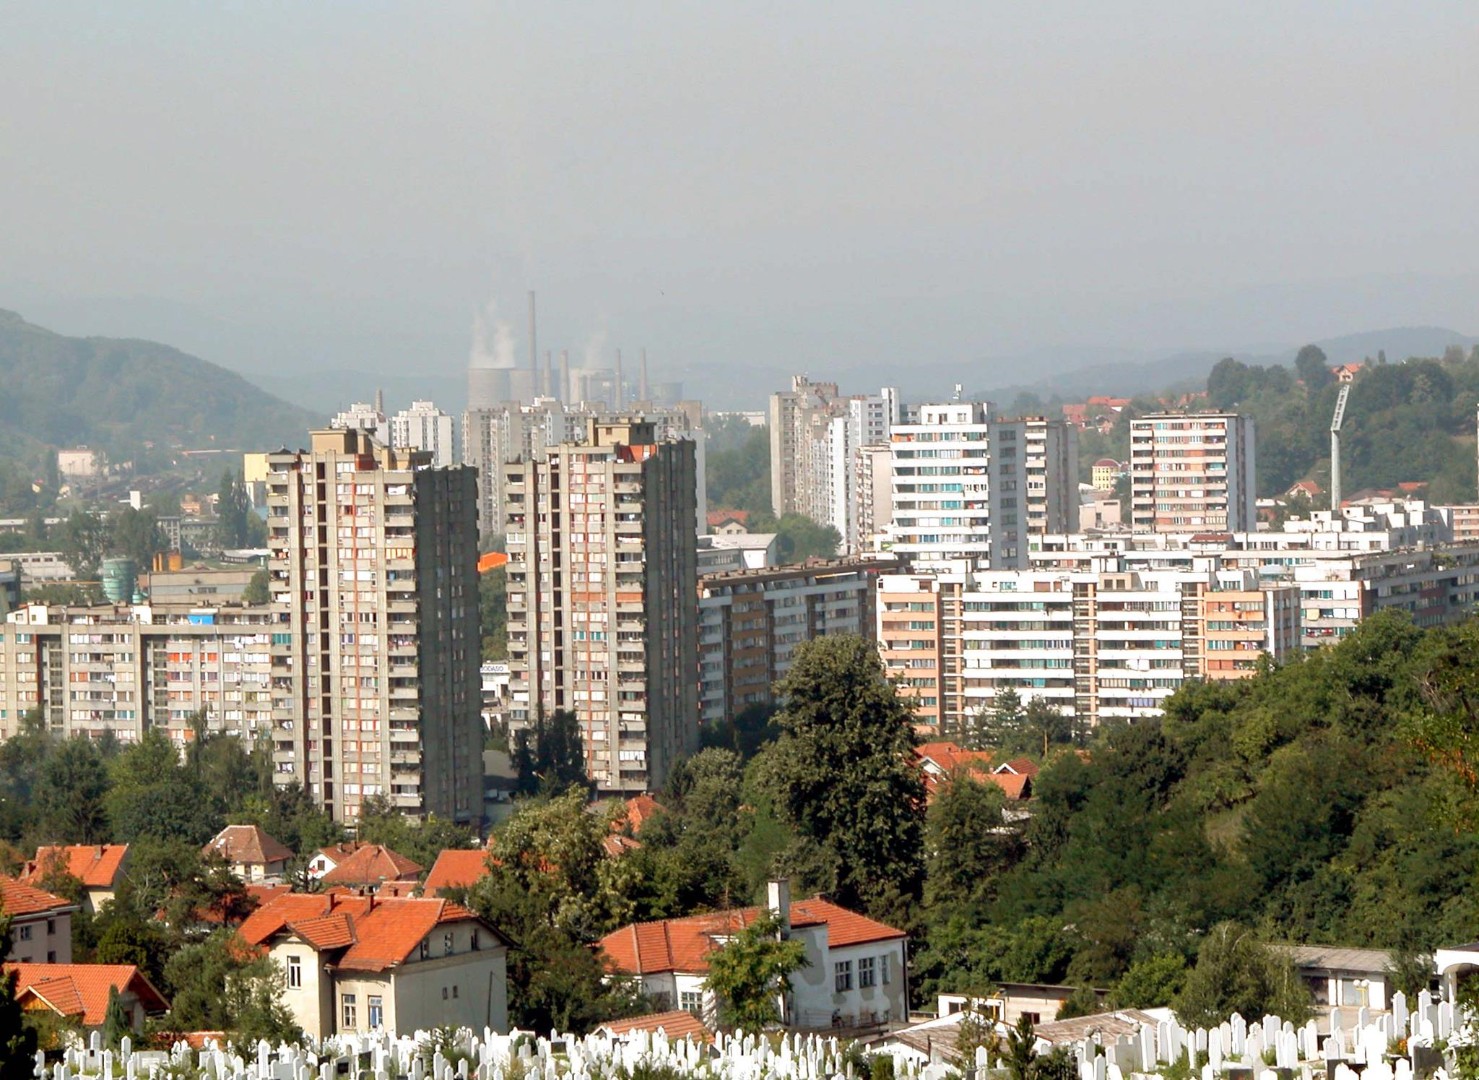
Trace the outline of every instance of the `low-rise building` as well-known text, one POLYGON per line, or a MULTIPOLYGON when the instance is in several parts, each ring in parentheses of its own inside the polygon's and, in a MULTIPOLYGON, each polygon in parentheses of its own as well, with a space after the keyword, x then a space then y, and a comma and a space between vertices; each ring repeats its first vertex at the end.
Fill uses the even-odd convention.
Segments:
POLYGON ((202 848, 202 856, 220 858, 229 866, 232 872, 246 882, 253 883, 283 877, 295 853, 256 825, 228 825, 202 848))
POLYGON ((73 913, 79 911, 79 906, 66 899, 8 877, 0 877, 0 914, 10 918, 10 939, 8 956, 15 961, 27 963, 70 964, 72 957, 71 933, 73 913))
POLYGON ((142 1032, 148 1019, 163 1015, 169 1008, 169 1002, 134 965, 6 963, 2 972, 16 974, 15 999, 24 1011, 51 1013, 78 1026, 84 1033, 102 1028, 106 1021, 109 999, 114 991, 133 1032, 142 1032))
POLYGON ((317 1040, 333 1035, 380 1030, 407 1032, 449 1025, 506 1032, 508 1024, 506 961, 508 939, 470 910, 441 899, 383 899, 330 892, 326 894, 288 894, 275 898, 248 917, 237 932, 247 944, 262 949, 276 963, 284 981, 282 1000, 306 1035, 317 1040))
POLYGON ((1275 945, 1274 949, 1288 959, 1309 988, 1315 1008, 1328 1012, 1339 1009, 1384 1011, 1389 1008, 1388 981, 1394 955, 1385 950, 1314 945, 1275 945))
POLYGON ((374 891, 394 883, 412 883, 418 880, 423 868, 418 863, 380 844, 363 844, 319 878, 323 885, 374 891))
POLYGON ((82 890, 81 904, 84 911, 94 915, 114 899, 128 868, 130 849, 128 844, 43 846, 23 868, 20 879, 27 884, 43 888, 49 882, 68 877, 79 882, 82 890))
POLYGON ((599 945, 616 974, 636 979, 645 995, 667 1008, 676 1008, 711 1021, 717 1016, 717 1003, 705 984, 709 956, 768 909, 777 915, 784 934, 803 943, 808 964, 790 976, 784 1011, 784 1024, 792 1029, 868 1028, 907 1017, 905 949, 908 934, 819 898, 791 902, 788 882, 770 882, 767 908, 750 907, 624 927, 603 938, 599 945))

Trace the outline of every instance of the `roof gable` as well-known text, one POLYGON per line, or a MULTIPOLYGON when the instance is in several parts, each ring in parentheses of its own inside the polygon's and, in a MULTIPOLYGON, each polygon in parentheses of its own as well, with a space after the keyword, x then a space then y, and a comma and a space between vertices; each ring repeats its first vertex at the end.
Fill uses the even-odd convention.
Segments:
POLYGON ((86 889, 109 889, 116 886, 129 850, 128 844, 116 845, 92 845, 46 846, 38 848, 35 859, 28 863, 20 878, 30 884, 35 884, 38 880, 58 871, 63 872, 81 881, 86 889))
POLYGON ((16 973, 16 998, 24 1005, 28 996, 60 1015, 80 1017, 83 1026, 94 1027, 104 1023, 110 989, 115 989, 121 994, 134 993, 148 1013, 164 1012, 168 1007, 167 999, 132 965, 9 963, 2 970, 16 973))
POLYGON ((201 849, 205 856, 218 855, 229 863, 247 865, 266 865, 291 859, 295 853, 256 825, 228 825, 201 849))
POLYGON ((470 887, 488 874, 487 851, 482 849, 447 849, 440 852, 424 883, 424 895, 436 896, 444 889, 470 887))
POLYGON ((378 884, 383 881, 412 880, 419 876, 422 866, 382 845, 370 844, 358 849, 322 876, 324 884, 367 885, 378 884))
POLYGON ((0 877, 0 913, 21 917, 57 911, 75 910, 75 905, 70 901, 9 877, 0 877))

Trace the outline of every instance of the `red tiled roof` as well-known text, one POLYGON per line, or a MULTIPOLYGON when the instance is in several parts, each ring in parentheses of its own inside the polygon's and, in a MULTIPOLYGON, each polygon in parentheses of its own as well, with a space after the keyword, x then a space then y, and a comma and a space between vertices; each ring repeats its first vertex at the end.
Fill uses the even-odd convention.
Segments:
POLYGON ((72 902, 9 877, 0 877, 0 913, 16 916, 33 915, 51 911, 76 907, 72 902))
POLYGON ((613 824, 613 828, 618 828, 629 824, 633 833, 639 832, 643 824, 657 814, 665 812, 665 808, 651 795, 642 794, 626 800, 624 812, 613 824))
POLYGON ((325 874, 321 879, 326 884, 362 885, 369 884, 378 884, 383 881, 414 880, 423 869, 420 865, 382 845, 371 844, 360 848, 325 874))
POLYGON ((614 1036, 620 1036, 639 1031, 656 1033, 661 1030, 670 1040, 687 1039, 707 1044, 713 1042, 713 1035, 702 1021, 689 1012, 678 1010, 651 1014, 603 1023, 598 1028, 614 1036))
POLYGON ((341 970, 381 971, 402 963, 439 924, 478 919, 471 910, 443 899, 377 898, 332 893, 326 894, 289 894, 273 900, 251 916, 237 931, 249 945, 264 946, 280 932, 293 932, 320 951, 346 950, 333 962, 341 970))
POLYGON ((110 989, 116 988, 120 994, 132 991, 147 1012, 154 1013, 168 1010, 168 1002, 133 965, 69 964, 8 963, 2 968, 6 972, 15 972, 17 976, 15 991, 17 1000, 26 1005, 28 995, 64 1016, 78 1016, 85 1027, 96 1027, 104 1023, 110 989))
POLYGON ((1012 773, 992 773, 985 776, 981 780, 991 782, 1000 788, 1008 799, 1018 800, 1030 797, 1031 793, 1032 778, 1027 775, 1012 773))
POLYGON ((366 842, 356 841, 349 841, 318 849, 315 855, 322 856, 335 865, 343 861, 362 847, 368 846, 366 842))
POLYGON ((256 825, 228 825, 201 849, 204 856, 219 855, 229 863, 248 865, 266 865, 291 859, 295 853, 256 825))
POLYGON ((424 896, 438 896, 443 888, 469 888, 488 874, 487 851, 480 849, 448 849, 440 852, 424 883, 424 896))
MULTIPOLYGON (((631 924, 606 936, 598 944, 617 971, 634 975, 669 971, 702 974, 708 970, 708 954, 717 947, 716 939, 727 938, 755 921, 762 909, 757 906, 682 918, 631 924)), ((818 897, 791 903, 790 922, 794 929, 827 925, 830 948, 903 938, 905 932, 875 921, 818 897)))
POLYGON ((643 846, 640 841, 620 834, 612 834, 603 838, 602 847, 605 854, 609 857, 614 858, 619 857, 633 850, 639 849, 643 846))
POLYGON ((111 845, 46 846, 38 848, 35 859, 28 864, 20 877, 31 885, 57 868, 81 881, 84 887, 92 889, 107 889, 115 886, 128 850, 128 845, 111 845))
POLYGON ((921 763, 927 762, 943 772, 949 772, 961 766, 968 765, 976 767, 988 767, 993 755, 988 751, 976 751, 966 750, 954 742, 946 741, 938 741, 921 744, 914 752, 921 763))
POLYGON ((1018 757, 1002 763, 993 771, 998 774, 1009 772, 1035 778, 1040 771, 1040 767, 1030 759, 1025 757, 1018 757))
POLYGON ((729 521, 736 521, 742 524, 747 524, 750 515, 749 511, 737 509, 720 509, 708 511, 706 515, 707 525, 712 526, 717 526, 729 521))

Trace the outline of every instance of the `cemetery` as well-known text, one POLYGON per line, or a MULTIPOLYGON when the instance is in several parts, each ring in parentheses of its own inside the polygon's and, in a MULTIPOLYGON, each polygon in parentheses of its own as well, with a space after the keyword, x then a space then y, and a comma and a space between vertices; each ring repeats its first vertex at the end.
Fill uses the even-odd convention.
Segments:
MULTIPOLYGON (((829 1080, 861 1076, 858 1057, 837 1039, 815 1035, 719 1035, 712 1045, 645 1032, 618 1037, 598 1033, 584 1037, 442 1030, 408 1035, 385 1033, 331 1037, 314 1046, 258 1046, 251 1052, 213 1045, 198 1050, 181 1043, 168 1051, 134 1051, 126 1038, 117 1050, 105 1049, 98 1034, 52 1063, 37 1055, 36 1080, 464 1080, 675 1080, 688 1076, 727 1080, 829 1080)), ((1070 1047, 1081 1080, 1131 1080, 1158 1076, 1209 1080, 1442 1080, 1463 1075, 1458 1058, 1476 1037, 1474 1021, 1424 990, 1410 1006, 1401 993, 1392 996, 1390 1011, 1359 1015, 1353 1025, 1321 1035, 1313 1021, 1298 1027, 1271 1016, 1252 1021, 1236 1015, 1214 1029, 1184 1030, 1173 1018, 1140 1025, 1135 1034, 1104 1041, 1093 1034, 1070 1047)), ((944 1060, 925 1062, 897 1059, 895 1075, 902 1080, 951 1080, 1008 1073, 984 1046, 964 1069, 944 1060)))

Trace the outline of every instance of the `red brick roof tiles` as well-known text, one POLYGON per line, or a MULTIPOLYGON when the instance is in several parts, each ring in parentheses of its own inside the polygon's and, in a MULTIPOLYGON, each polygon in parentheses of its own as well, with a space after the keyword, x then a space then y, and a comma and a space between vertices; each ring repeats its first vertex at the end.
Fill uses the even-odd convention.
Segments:
POLYGON ((382 845, 371 844, 361 847, 325 874, 321 879, 325 884, 366 885, 378 884, 383 881, 412 880, 418 877, 422 869, 420 865, 382 845))
POLYGON ((440 852, 424 883, 424 895, 431 897, 438 896, 443 889, 470 887, 487 875, 488 871, 486 849, 448 849, 440 852))
MULTIPOLYGON (((699 974, 708 970, 708 955, 725 939, 754 922, 763 909, 750 907, 662 921, 630 924, 601 939, 600 946, 616 970, 633 975, 670 971, 699 974)), ((818 897, 792 903, 790 913, 791 926, 798 929, 826 925, 830 948, 903 938, 905 932, 875 921, 818 897)))
POLYGON ((72 902, 9 877, 0 877, 0 913, 15 916, 33 915, 55 910, 75 908, 72 902))
POLYGON ((218 855, 228 863, 265 866, 271 863, 282 862, 292 858, 295 853, 256 825, 228 825, 201 849, 204 856, 218 855))
POLYGON ((678 1010, 644 1015, 600 1024, 600 1030, 615 1036, 627 1035, 638 1031, 655 1033, 661 1030, 669 1040, 687 1039, 707 1044, 713 1042, 713 1035, 702 1021, 689 1012, 678 1010))
POLYGON ((128 844, 118 845, 94 845, 46 846, 38 848, 36 858, 28 863, 21 877, 30 884, 59 870, 81 881, 84 887, 92 889, 107 889, 115 886, 128 851, 128 844))
POLYGON ((16 999, 25 1007, 31 997, 63 1016, 79 1017, 85 1027, 97 1027, 104 1023, 110 989, 116 989, 122 994, 132 991, 148 1012, 162 1012, 168 1008, 168 1002, 133 965, 8 963, 2 968, 6 973, 15 972, 17 976, 15 991, 16 999))

